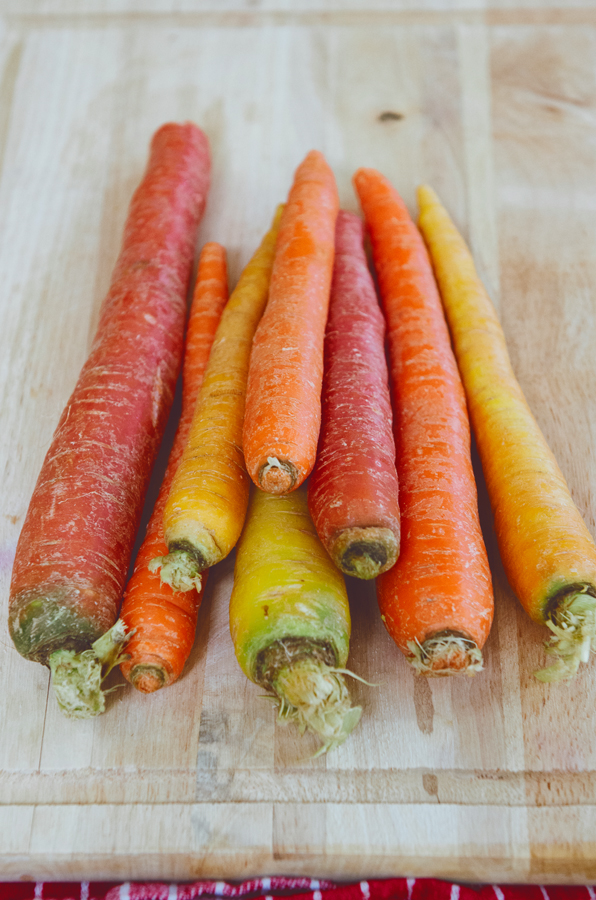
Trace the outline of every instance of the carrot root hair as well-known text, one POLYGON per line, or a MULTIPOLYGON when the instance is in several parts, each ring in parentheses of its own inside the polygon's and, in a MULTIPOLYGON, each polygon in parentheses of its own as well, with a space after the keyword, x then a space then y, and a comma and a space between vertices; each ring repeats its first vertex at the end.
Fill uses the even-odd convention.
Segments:
POLYGON ((141 663, 133 667, 128 675, 128 679, 134 688, 143 693, 148 694, 160 689, 169 683, 169 675, 164 665, 157 663, 152 664, 150 663, 141 663))
POLYGON ((448 676, 461 673, 471 676, 483 670, 483 658, 481 650, 474 641, 460 634, 448 633, 442 633, 427 639, 421 644, 416 641, 408 641, 408 647, 412 655, 408 660, 418 674, 433 677, 448 676))
POLYGON ((279 721, 297 723, 302 734, 308 729, 319 737, 323 743, 313 757, 317 757, 340 745, 349 735, 360 719, 362 711, 361 707, 352 707, 349 692, 342 675, 351 673, 328 666, 322 660, 303 658, 280 670, 272 685, 275 695, 274 700, 279 706, 279 721))
POLYGON ((344 573, 362 579, 369 580, 392 567, 397 559, 399 551, 399 544, 395 532, 388 528, 372 526, 366 527, 353 527, 342 529, 336 536, 330 549, 330 554, 337 565, 344 573))
POLYGON ((577 673, 580 663, 589 661, 590 651, 596 648, 596 597, 589 593, 589 585, 571 592, 557 604, 546 624, 553 634, 550 640, 546 642, 546 652, 557 657, 556 663, 534 673, 538 680, 551 683, 571 679, 577 673))
POLYGON ((106 690, 102 689, 102 683, 113 668, 123 662, 127 657, 123 649, 133 632, 129 631, 123 621, 119 620, 86 650, 78 652, 59 648, 50 655, 49 662, 52 678, 52 684, 56 698, 61 710, 68 718, 79 719, 91 718, 104 712, 106 690))

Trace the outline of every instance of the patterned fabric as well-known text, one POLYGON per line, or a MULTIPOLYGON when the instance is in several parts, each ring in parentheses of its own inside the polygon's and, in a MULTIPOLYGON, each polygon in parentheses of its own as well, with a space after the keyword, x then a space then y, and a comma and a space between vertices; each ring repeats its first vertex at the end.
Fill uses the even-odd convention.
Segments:
POLYGON ((304 878, 271 877, 256 879, 239 884, 210 881, 182 883, 128 882, 124 883, 104 882, 55 882, 0 883, 0 900, 184 900, 228 898, 241 898, 245 900, 271 900, 275 897, 289 897, 293 900, 596 900, 596 889, 592 886, 539 886, 489 885, 479 886, 461 885, 433 879, 394 879, 370 880, 347 884, 304 878))

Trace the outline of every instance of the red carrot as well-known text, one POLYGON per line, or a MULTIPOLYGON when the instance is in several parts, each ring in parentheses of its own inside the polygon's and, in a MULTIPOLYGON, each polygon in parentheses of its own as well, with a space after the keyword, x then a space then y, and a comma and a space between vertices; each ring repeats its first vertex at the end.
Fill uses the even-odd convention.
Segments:
POLYGON ((126 660, 120 664, 124 675, 140 692, 149 693, 174 682, 180 675, 193 646, 198 612, 206 584, 207 570, 203 574, 200 590, 176 591, 167 583, 162 583, 159 572, 152 571, 150 564, 155 557, 167 554, 168 550, 164 535, 163 512, 173 480, 187 442, 197 398, 220 316, 228 296, 227 283, 226 250, 218 243, 208 243, 202 248, 188 326, 184 357, 182 411, 163 481, 146 532, 145 538, 137 556, 133 575, 128 583, 120 615, 131 637, 126 646, 126 660))
POLYGON ((482 666, 482 647, 488 635, 493 615, 493 599, 490 572, 478 518, 477 496, 470 454, 470 432, 465 397, 426 248, 399 195, 385 178, 373 169, 360 169, 354 179, 370 232, 382 300, 388 323, 400 497, 402 533, 400 557, 393 568, 378 578, 379 604, 387 630, 418 671, 432 675, 448 675, 460 670, 472 674, 482 666))
MULTIPOLYGON (((76 717, 102 712, 104 701, 98 686, 103 672, 90 646, 114 624, 150 472, 169 411, 182 352, 187 287, 192 265, 196 229, 204 208, 210 171, 208 140, 194 124, 165 124, 153 137, 147 170, 133 197, 124 231, 123 243, 89 357, 59 423, 39 476, 18 544, 11 587, 9 625, 14 644, 23 656, 51 666, 55 690, 63 709, 76 717)), ((118 650, 106 650, 107 637, 97 649, 113 666, 118 650)))
POLYGON ((393 565, 398 557, 400 519, 391 408, 384 346, 385 326, 363 248, 363 224, 359 216, 340 210, 336 227, 336 250, 329 315, 325 341, 325 370, 322 401, 322 422, 317 461, 309 484, 308 505, 319 536, 341 571, 362 578, 373 578, 393 565))

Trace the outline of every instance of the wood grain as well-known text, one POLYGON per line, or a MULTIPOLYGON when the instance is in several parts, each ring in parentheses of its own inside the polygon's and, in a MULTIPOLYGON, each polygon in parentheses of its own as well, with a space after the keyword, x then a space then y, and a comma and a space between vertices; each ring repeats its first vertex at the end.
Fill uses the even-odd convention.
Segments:
MULTIPOLYGON (((334 167, 343 207, 357 209, 350 176, 361 164, 380 168, 413 208, 416 184, 433 183, 469 240, 483 277, 500 310, 516 372, 593 533, 596 529, 596 328, 594 227, 596 223, 596 21, 589 1, 567 9, 544 2, 379 1, 366 10, 355 0, 172 1, 168 0, 3 0, 0 33, 0 132, 1 434, 0 585, 5 598, 16 541, 33 486, 58 418, 86 356, 117 252, 127 204, 142 171, 150 135, 163 121, 192 119, 206 128, 214 153, 213 187, 198 241, 219 240, 228 247, 232 283, 250 256, 303 155, 316 146, 334 167)), ((316 876, 432 875, 467 880, 581 882, 596 879, 596 673, 587 665, 571 688, 540 685, 531 674, 543 661, 544 630, 527 621, 503 576, 479 471, 481 510, 495 584, 497 619, 486 648, 486 671, 473 680, 417 680, 380 624, 373 585, 349 583, 353 620, 351 669, 379 687, 351 686, 365 716, 348 742, 327 757, 312 759, 315 742, 275 723, 275 712, 237 667, 226 621, 234 557, 212 571, 199 621, 199 636, 183 679, 167 690, 146 698, 123 686, 112 695, 106 714, 95 721, 68 723, 57 710, 45 670, 18 657, 7 636, 3 603, 0 626, 0 877, 143 878, 242 877, 249 874, 304 873, 316 876)))

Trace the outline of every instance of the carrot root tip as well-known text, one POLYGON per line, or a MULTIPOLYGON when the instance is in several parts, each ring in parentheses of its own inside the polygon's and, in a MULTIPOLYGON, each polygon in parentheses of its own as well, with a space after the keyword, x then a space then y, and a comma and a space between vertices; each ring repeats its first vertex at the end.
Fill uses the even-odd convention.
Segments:
POLYGON ((112 669, 126 659, 126 653, 122 650, 133 632, 129 632, 122 620, 118 620, 113 627, 92 644, 91 648, 78 652, 60 649, 53 652, 49 658, 53 689, 60 709, 69 718, 83 719, 93 717, 104 712, 106 691, 101 687, 103 681, 112 669))
POLYGON ((335 538, 330 550, 330 554, 337 565, 345 574, 366 580, 372 579, 391 568, 396 561, 399 553, 399 543, 395 534, 390 528, 371 526, 366 527, 353 527, 342 529, 335 538))
POLYGON ((201 571, 207 566, 202 566, 194 553, 192 554, 187 550, 176 550, 164 556, 156 557, 148 564, 149 570, 154 573, 160 570, 161 584, 167 584, 175 591, 185 592, 195 589, 200 591, 202 578, 201 571))
POLYGON ((596 598, 587 592, 587 587, 579 592, 575 591, 569 594, 559 603, 546 623, 553 635, 546 644, 546 652, 557 656, 557 661, 552 665, 534 673, 538 680, 549 683, 570 679, 577 673, 580 663, 588 663, 591 649, 596 649, 596 598))
POLYGON ((298 485, 298 472, 294 464, 287 460, 280 460, 276 457, 268 457, 267 463, 262 466, 258 475, 259 486, 267 493, 280 494, 284 494, 289 492, 298 485))
POLYGON ((417 641, 408 641, 408 648, 412 655, 408 660, 418 674, 434 677, 448 676, 462 673, 471 676, 483 670, 483 658, 481 650, 474 641, 462 635, 447 633, 436 635, 426 640, 421 644, 417 641))
POLYGON ((343 677, 346 671, 333 668, 320 661, 302 658, 291 665, 280 670, 272 686, 276 694, 279 705, 279 719, 283 722, 297 722, 301 733, 308 729, 317 735, 323 742, 315 757, 334 749, 344 741, 355 727, 360 719, 362 711, 361 707, 352 707, 349 693, 343 677))

